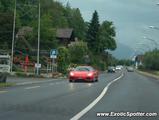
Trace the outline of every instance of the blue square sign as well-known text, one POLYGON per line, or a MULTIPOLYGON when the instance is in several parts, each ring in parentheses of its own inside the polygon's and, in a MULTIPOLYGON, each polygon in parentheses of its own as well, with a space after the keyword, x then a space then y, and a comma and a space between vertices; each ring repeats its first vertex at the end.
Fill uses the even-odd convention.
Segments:
POLYGON ((56 50, 58 49, 52 49, 50 52, 50 58, 57 58, 58 51, 56 50))

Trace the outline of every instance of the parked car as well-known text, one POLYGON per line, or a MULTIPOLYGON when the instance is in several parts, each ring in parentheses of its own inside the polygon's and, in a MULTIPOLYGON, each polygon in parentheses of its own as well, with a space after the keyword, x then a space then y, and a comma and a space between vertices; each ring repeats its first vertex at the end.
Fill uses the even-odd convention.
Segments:
POLYGON ((109 66, 108 69, 108 73, 115 73, 116 71, 115 67, 113 66, 109 66))
POLYGON ((80 81, 78 80, 87 81, 93 82, 98 81, 98 71, 93 68, 94 67, 88 66, 79 66, 74 69, 75 70, 70 71, 69 76, 69 81, 71 82, 80 81))
POLYGON ((0 83, 5 83, 7 78, 7 75, 10 71, 10 56, 8 55, 0 55, 0 83))

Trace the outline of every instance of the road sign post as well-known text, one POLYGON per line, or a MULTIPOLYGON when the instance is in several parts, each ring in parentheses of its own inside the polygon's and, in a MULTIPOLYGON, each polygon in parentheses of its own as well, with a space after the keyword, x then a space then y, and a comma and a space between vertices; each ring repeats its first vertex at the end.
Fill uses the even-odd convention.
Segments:
POLYGON ((58 52, 57 49, 52 49, 50 52, 50 57, 52 60, 52 74, 55 70, 54 68, 55 60, 57 57, 58 52))
POLYGON ((39 63, 35 63, 35 72, 36 74, 38 69, 38 76, 40 73, 40 71, 39 71, 41 67, 41 64, 39 63))

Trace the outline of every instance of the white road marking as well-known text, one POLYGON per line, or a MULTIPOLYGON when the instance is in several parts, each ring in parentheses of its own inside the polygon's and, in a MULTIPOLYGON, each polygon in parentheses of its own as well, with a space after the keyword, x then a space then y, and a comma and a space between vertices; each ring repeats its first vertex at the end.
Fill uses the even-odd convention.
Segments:
POLYGON ((23 89, 33 89, 41 87, 39 86, 33 86, 31 87, 27 87, 23 89))
POLYGON ((9 91, 0 91, 0 95, 1 93, 5 93, 9 91))
POLYGON ((115 79, 109 83, 108 84, 103 90, 99 96, 91 103, 85 108, 73 117, 69 120, 78 120, 79 119, 84 115, 96 105, 104 96, 107 92, 107 91, 111 84, 112 84, 123 77, 124 75, 122 72, 121 76, 115 79))

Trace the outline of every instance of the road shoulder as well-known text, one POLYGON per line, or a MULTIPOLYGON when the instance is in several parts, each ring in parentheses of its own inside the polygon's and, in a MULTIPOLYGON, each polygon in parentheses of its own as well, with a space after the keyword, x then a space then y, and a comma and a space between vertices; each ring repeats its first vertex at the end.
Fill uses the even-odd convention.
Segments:
POLYGON ((151 73, 146 72, 138 70, 136 70, 137 72, 138 73, 145 76, 153 78, 159 80, 159 76, 155 75, 151 73))

